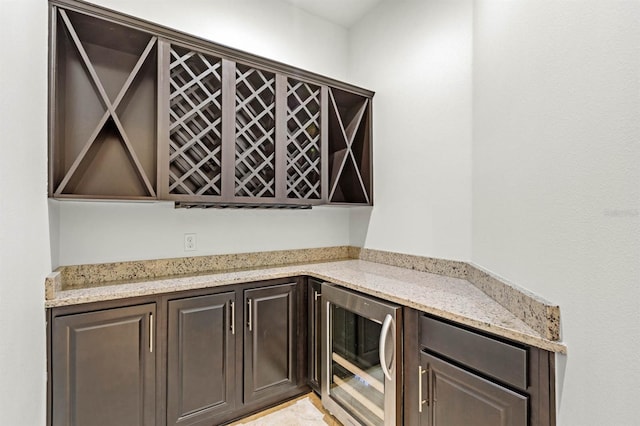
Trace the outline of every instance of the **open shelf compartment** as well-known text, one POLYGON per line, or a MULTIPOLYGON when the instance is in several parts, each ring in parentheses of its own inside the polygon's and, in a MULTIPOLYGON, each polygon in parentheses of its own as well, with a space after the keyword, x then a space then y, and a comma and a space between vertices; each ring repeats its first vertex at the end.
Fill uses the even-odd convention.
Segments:
POLYGON ((55 197, 102 198, 155 198, 157 179, 156 127, 157 83, 156 37, 146 33, 105 20, 69 10, 54 8, 55 15, 52 22, 56 36, 52 47, 54 66, 52 97, 53 125, 52 134, 50 194, 55 197))
POLYGON ((370 130, 371 110, 370 99, 332 87, 329 91, 329 127, 330 131, 328 144, 329 156, 329 199, 330 203, 372 204, 371 193, 371 139, 370 130))

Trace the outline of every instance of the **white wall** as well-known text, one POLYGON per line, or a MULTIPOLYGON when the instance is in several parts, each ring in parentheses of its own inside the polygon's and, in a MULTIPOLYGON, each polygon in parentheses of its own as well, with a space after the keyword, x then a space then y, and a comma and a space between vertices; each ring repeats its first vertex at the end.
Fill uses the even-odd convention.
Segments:
MULTIPOLYGON (((171 204, 68 202, 51 203, 53 228, 51 234, 54 266, 76 264, 270 250, 344 245, 349 243, 349 211, 341 208, 315 208, 310 211, 264 211, 174 210, 171 204), (197 232, 198 251, 184 252, 183 234, 197 232)), ((179 2, 168 0, 139 1, 119 0, 98 0, 94 3, 233 47, 339 79, 345 79, 347 67, 347 31, 341 27, 299 10, 280 0, 191 0, 179 2)))
POLYGON ((46 198, 46 169, 47 135, 46 121, 47 65, 47 5, 43 0, 0 0, 0 50, 2 54, 0 69, 0 183, 0 424, 20 426, 44 425, 45 415, 45 326, 43 302, 44 298, 44 279, 50 269, 46 198))
MULTIPOLYGON (((374 102, 374 203, 364 241, 365 247, 369 248, 464 260, 470 258, 471 234, 471 121, 472 0, 439 0, 435 1, 384 1, 350 30, 350 79, 376 91, 374 102)), ((352 226, 367 222, 361 213, 355 213, 352 226)), ((351 231, 355 235, 362 235, 361 231, 351 231)))
POLYGON ((178 3, 174 0, 91 0, 92 3, 125 13, 221 44, 339 79, 346 78, 348 49, 347 42, 347 32, 344 28, 296 8, 281 0, 182 0, 178 3))
POLYGON ((638 425, 637 405, 640 398, 640 173, 640 1, 476 1, 474 44, 473 222, 473 261, 560 305, 563 337, 568 346, 568 356, 559 358, 559 426, 638 425))
POLYGON ((471 2, 429 1, 384 2, 351 29, 350 78, 377 91, 374 105, 375 205, 370 213, 365 210, 351 211, 351 242, 363 241, 366 247, 472 261, 562 306, 562 334, 570 355, 558 357, 558 424, 562 426, 614 425, 624 426, 637 424, 636 402, 640 399, 640 267, 640 1, 475 1, 472 14, 471 2))
POLYGON ((219 254, 349 245, 349 213, 347 208, 319 207, 308 210, 260 210, 174 209, 173 203, 159 203, 151 204, 70 202, 57 202, 60 212, 60 265, 67 265, 219 254), (197 251, 184 251, 184 233, 196 233, 197 251))

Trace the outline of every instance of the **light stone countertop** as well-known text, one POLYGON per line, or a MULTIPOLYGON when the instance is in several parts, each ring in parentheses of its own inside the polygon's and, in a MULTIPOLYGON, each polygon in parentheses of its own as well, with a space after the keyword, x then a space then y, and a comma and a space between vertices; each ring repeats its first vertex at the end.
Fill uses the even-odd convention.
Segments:
POLYGON ((183 276, 59 291, 50 299, 45 301, 45 307, 49 308, 86 303, 204 288, 304 275, 311 276, 390 301, 506 338, 554 352, 566 353, 566 346, 561 342, 546 339, 512 313, 467 280, 360 260, 345 260, 332 262, 254 269, 194 276, 183 276))

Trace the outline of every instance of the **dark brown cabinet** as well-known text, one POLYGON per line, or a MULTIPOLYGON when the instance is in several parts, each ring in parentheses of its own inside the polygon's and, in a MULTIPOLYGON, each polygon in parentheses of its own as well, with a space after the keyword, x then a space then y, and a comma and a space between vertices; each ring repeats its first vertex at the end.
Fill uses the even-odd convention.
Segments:
POLYGON ((50 0, 49 196, 60 198, 154 199, 171 200, 184 207, 233 206, 245 205, 304 207, 321 204, 372 204, 371 103, 373 92, 306 71, 232 49, 106 9, 74 0, 50 0))
POLYGON ((550 426, 555 424, 554 415, 553 354, 537 348, 525 346, 483 333, 409 309, 405 308, 404 326, 405 336, 404 366, 406 389, 404 396, 404 424, 426 426, 550 426))
POLYGON ((299 311, 299 284, 297 279, 276 281, 269 284, 261 283, 238 285, 217 294, 204 294, 177 298, 173 296, 167 301, 167 425, 208 425, 224 423, 305 391, 305 380, 298 372, 298 362, 304 362, 304 356, 300 358, 298 340, 298 325, 304 312, 299 311))
POLYGON ((156 398, 155 386, 156 350, 154 317, 156 309, 155 303, 53 317, 51 358, 52 372, 52 425, 57 426, 67 425, 90 426, 130 425, 156 426, 155 410, 156 398))
POLYGON ((207 426, 226 423, 309 391, 306 376, 306 315, 304 278, 291 278, 259 282, 130 299, 56 308, 48 310, 50 341, 49 368, 49 424, 56 426, 158 425, 207 426))
POLYGON ((244 328, 244 402, 249 403, 260 400, 273 395, 294 389, 297 385, 297 319, 296 282, 260 288, 245 290, 244 297, 246 312, 245 318, 247 322, 244 328))
POLYGON ((181 425, 204 424, 216 416, 234 410, 236 405, 235 396, 236 376, 235 353, 235 329, 234 318, 235 292, 226 292, 218 294, 168 301, 167 364, 167 425, 181 425))
MULTIPOLYGON (((320 315, 322 283, 311 278, 297 277, 128 299, 48 309, 48 424, 54 426, 83 425, 165 425, 205 426, 227 423, 306 392, 320 382, 320 315)), ((404 350, 398 367, 403 369, 402 425, 455 426, 555 426, 554 354, 484 333, 404 307, 402 317, 404 350)), ((352 333, 345 329, 344 335, 337 335, 333 344, 338 344, 352 333)), ((364 355, 368 349, 367 341, 355 342, 364 355)))

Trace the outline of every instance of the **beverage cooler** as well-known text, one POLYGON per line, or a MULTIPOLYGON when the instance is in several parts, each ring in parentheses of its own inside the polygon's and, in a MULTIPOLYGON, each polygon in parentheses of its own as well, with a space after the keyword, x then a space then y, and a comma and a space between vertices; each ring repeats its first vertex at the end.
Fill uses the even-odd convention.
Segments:
POLYGON ((330 284, 324 284, 322 292, 322 401, 324 406, 345 425, 387 426, 401 424, 402 411, 401 407, 402 353, 402 307, 330 284))

